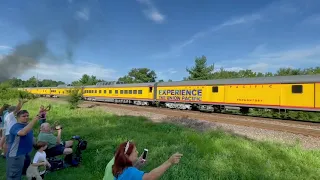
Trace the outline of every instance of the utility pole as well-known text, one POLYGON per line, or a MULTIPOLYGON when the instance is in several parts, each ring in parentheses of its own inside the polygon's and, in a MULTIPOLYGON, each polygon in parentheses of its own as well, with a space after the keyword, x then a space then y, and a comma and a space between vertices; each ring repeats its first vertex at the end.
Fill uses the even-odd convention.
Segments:
POLYGON ((36 83, 36 87, 38 87, 38 72, 37 74, 36 83))

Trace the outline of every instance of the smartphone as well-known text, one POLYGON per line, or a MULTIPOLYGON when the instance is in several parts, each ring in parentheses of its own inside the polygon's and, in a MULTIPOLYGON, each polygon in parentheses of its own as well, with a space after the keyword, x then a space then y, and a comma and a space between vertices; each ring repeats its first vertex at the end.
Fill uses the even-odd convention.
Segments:
POLYGON ((148 152, 148 149, 144 149, 143 156, 142 154, 142 159, 144 159, 145 160, 147 156, 148 152))

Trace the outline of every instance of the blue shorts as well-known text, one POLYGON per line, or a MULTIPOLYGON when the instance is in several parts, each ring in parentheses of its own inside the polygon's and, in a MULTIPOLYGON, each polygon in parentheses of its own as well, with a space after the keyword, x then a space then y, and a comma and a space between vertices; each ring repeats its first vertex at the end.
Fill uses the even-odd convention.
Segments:
POLYGON ((57 145, 51 148, 46 150, 46 153, 48 157, 52 157, 60 155, 62 155, 64 151, 65 147, 63 144, 58 144, 60 145, 57 145))

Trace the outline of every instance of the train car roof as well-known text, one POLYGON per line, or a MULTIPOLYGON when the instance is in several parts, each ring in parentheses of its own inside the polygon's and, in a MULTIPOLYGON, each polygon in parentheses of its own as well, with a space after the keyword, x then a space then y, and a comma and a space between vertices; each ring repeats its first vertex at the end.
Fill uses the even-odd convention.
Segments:
MULTIPOLYGON (((286 84, 290 83, 292 84, 297 83, 295 84, 304 83, 314 83, 319 82, 320 84, 320 75, 296 75, 294 76, 282 76, 264 77, 242 78, 226 79, 204 80, 179 81, 169 82, 162 82, 158 83, 158 86, 181 86, 186 85, 184 86, 191 85, 217 85, 240 84, 279 84, 277 83, 286 84)), ((25 89, 29 88, 34 89, 49 89, 47 88, 55 89, 59 89, 72 88, 79 87, 77 88, 85 87, 83 88, 116 87, 145 87, 154 86, 156 82, 153 82, 149 83, 140 83, 124 84, 106 85, 96 86, 98 85, 80 86, 75 86, 53 87, 25 87, 25 89)))
POLYGON ((116 87, 147 87, 154 86, 155 84, 155 82, 151 83, 140 83, 124 84, 107 85, 96 85, 80 86, 69 86, 53 87, 26 87, 23 89, 29 89, 27 88, 34 89, 50 89, 48 88, 55 89, 60 89, 73 88, 77 87, 78 88, 84 87, 85 88, 99 88, 116 87))
POLYGON ((107 87, 145 87, 154 86, 155 82, 151 82, 153 83, 137 83, 127 84, 123 84, 107 85, 103 85, 99 86, 95 85, 88 86, 84 86, 82 87, 88 88, 92 88, 107 87))
MULTIPOLYGON (((22 89, 47 89, 51 88, 52 89, 59 89, 74 88, 78 86, 67 86, 65 87, 25 87, 22 89)), ((81 88, 81 87, 82 86, 78 87, 81 88)))
POLYGON ((244 78, 225 79, 205 80, 198 80, 184 81, 168 82, 164 82, 158 83, 158 86, 172 86, 177 85, 175 86, 192 85, 218 85, 239 84, 274 84, 283 83, 281 84, 295 83, 299 84, 300 83, 311 83, 320 82, 320 75, 297 75, 295 76, 284 76, 264 77, 244 78))

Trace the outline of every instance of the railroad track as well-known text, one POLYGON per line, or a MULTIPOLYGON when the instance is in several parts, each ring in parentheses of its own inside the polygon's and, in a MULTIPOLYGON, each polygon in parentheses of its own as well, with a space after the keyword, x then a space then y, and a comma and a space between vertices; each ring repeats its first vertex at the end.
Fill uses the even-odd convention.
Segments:
MULTIPOLYGON (((149 112, 165 115, 171 117, 176 117, 180 118, 183 117, 187 117, 191 119, 195 119, 208 121, 217 123, 221 123, 248 127, 278 131, 287 132, 295 134, 300 134, 306 136, 310 136, 320 138, 320 123, 307 122, 301 121, 283 120, 267 118, 238 115, 231 114, 217 113, 205 113, 197 111, 177 110, 176 109, 160 108, 148 106, 139 106, 123 104, 118 104, 102 102, 84 101, 83 104, 97 104, 101 106, 105 106, 113 108, 118 108, 132 111, 149 112)), ((52 99, 51 97, 47 99, 52 99)))

